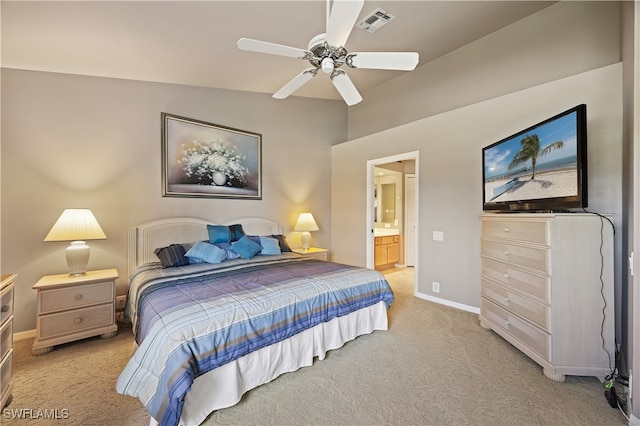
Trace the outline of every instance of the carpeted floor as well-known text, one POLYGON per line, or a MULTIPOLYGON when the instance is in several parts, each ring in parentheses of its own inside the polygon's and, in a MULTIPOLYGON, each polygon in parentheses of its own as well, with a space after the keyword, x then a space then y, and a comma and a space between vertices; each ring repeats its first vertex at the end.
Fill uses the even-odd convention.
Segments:
MULTIPOLYGON (((385 275, 396 293, 396 300, 390 310, 390 330, 359 337, 312 366, 283 376, 246 394, 236 406, 213 413, 203 424, 282 425, 381 425, 385 424, 466 425, 619 425, 628 424, 624 416, 606 402, 602 385, 597 379, 589 377, 569 377, 565 383, 556 383, 542 376, 540 367, 494 333, 479 327, 477 315, 432 303, 413 297, 413 279, 411 269, 385 275)), ((0 421, 2 425, 58 424, 63 425, 146 425, 150 418, 137 399, 117 394, 114 389, 116 379, 128 359, 132 341, 130 329, 123 325, 118 336, 111 339, 94 338, 59 346, 53 352, 37 357, 31 355, 32 340, 15 341, 13 402, 3 411, 0 421), (18 413, 31 419, 14 419, 18 413), (57 420, 32 418, 58 416, 57 420)))

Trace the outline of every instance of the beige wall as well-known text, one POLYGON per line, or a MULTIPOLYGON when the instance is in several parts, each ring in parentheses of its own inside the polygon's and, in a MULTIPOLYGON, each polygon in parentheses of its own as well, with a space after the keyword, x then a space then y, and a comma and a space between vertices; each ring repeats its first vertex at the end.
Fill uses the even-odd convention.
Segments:
MULTIPOLYGON (((616 224, 621 225, 622 116, 620 46, 620 4, 616 2, 560 2, 387 83, 373 93, 365 93, 363 103, 349 109, 349 142, 334 147, 332 163, 333 182, 349 182, 333 190, 333 253, 336 260, 364 265, 366 261, 366 238, 365 195, 366 161, 416 150, 420 151, 418 239, 420 245, 419 278, 421 291, 429 296, 431 280, 442 283, 440 298, 475 309, 479 306, 479 247, 472 242, 479 239, 478 216, 481 212, 481 177, 480 148, 580 103, 588 103, 589 131, 590 207, 596 211, 615 214, 616 224), (445 231, 445 242, 433 245, 431 230, 445 231)), ((624 260, 620 239, 616 239, 616 305, 620 306, 620 275, 624 260)))
POLYGON ((366 259, 366 161, 411 151, 419 151, 418 235, 419 249, 416 260, 420 293, 432 297, 431 281, 441 282, 439 298, 476 310, 480 301, 480 226, 479 217, 482 212, 482 191, 481 148, 581 103, 587 103, 589 149, 589 210, 602 213, 611 213, 618 228, 621 222, 621 185, 622 115, 621 64, 616 64, 461 108, 337 145, 332 149, 332 218, 332 254, 335 261, 365 266, 366 259), (434 230, 444 231, 444 242, 434 242, 431 237, 434 230))
POLYGON ((192 216, 224 221, 243 216, 262 216, 281 222, 293 245, 299 245, 299 234, 290 232, 300 211, 312 211, 321 230, 312 234, 315 245, 330 247, 330 239, 330 146, 346 139, 346 108, 343 102, 292 98, 285 102, 273 100, 270 95, 124 80, 2 69, 2 174, 1 179, 2 273, 17 273, 15 300, 15 332, 35 328, 36 302, 32 286, 41 276, 66 272, 65 243, 44 243, 43 239, 64 208, 84 207, 91 208, 107 235, 107 240, 88 242, 92 248, 89 269, 114 268, 119 269, 118 293, 125 293, 127 281, 127 231, 132 225, 155 218, 174 215, 192 216), (161 196, 160 140, 161 111, 262 134, 262 200, 167 198, 161 196), (331 122, 332 126, 318 126, 317 122, 331 122))
POLYGON ((440 113, 592 69, 620 62, 620 5, 614 1, 570 1, 557 3, 515 23, 467 45, 415 70, 363 94, 364 101, 349 109, 349 140, 440 113))

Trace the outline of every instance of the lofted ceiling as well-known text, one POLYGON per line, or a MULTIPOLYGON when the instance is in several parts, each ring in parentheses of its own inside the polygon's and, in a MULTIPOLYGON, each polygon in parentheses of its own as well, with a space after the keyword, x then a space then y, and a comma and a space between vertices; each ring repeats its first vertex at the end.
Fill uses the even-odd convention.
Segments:
MULTIPOLYGON (((1 63, 3 68, 66 73, 269 93, 273 93, 310 65, 304 60, 238 50, 236 43, 241 36, 305 49, 314 36, 325 31, 327 5, 325 1, 304 0, 290 1, 57 1, 3 1, 1 5, 1 63)), ((354 27, 346 45, 350 52, 381 51, 417 51, 420 56, 420 66, 553 4, 547 1, 367 1, 358 20, 379 7, 396 17, 373 34, 354 27)), ((404 73, 400 71, 347 69, 348 75, 366 99, 366 92, 404 73)), ((293 95, 327 99, 341 99, 326 75, 320 74, 293 95)))

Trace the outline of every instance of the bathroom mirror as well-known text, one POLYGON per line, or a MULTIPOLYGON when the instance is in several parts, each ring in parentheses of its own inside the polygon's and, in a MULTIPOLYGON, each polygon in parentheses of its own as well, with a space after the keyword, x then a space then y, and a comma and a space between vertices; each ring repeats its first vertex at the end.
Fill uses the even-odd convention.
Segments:
POLYGON ((380 197, 381 203, 380 207, 381 217, 381 222, 386 223, 394 223, 395 219, 395 183, 389 183, 387 184, 382 184, 380 192, 381 192, 380 197))

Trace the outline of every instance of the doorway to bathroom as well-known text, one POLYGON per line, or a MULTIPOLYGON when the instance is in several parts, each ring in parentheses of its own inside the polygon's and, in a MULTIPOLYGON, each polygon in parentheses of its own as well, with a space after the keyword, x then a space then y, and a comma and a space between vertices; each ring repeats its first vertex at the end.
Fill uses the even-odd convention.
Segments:
POLYGON ((405 276, 409 274, 413 282, 414 294, 417 288, 418 246, 417 241, 418 223, 418 196, 419 152, 415 151, 367 161, 367 260, 367 267, 378 270, 386 274, 402 271, 405 276))

